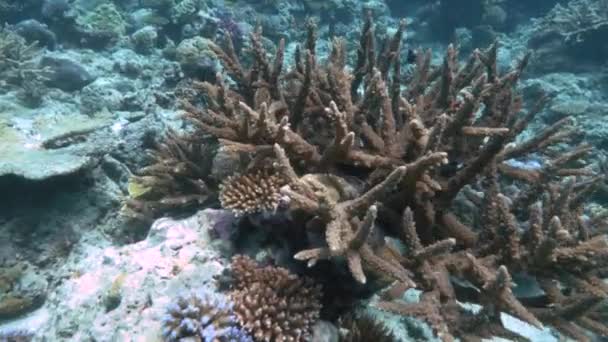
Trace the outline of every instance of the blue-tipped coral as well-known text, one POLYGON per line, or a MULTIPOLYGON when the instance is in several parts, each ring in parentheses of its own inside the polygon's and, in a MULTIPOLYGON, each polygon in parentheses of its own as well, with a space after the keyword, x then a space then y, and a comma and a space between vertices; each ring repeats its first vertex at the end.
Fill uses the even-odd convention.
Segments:
POLYGON ((0 342, 29 342, 33 340, 34 336, 34 332, 29 330, 24 329, 15 329, 8 329, 0 330, 0 342))
POLYGON ((204 342, 248 342, 252 340, 249 336, 237 327, 235 317, 232 310, 232 304, 224 297, 218 294, 212 294, 205 291, 202 291, 178 297, 175 303, 170 304, 167 309, 167 312, 162 321, 163 325, 162 333, 166 341, 181 341, 185 339, 204 342))

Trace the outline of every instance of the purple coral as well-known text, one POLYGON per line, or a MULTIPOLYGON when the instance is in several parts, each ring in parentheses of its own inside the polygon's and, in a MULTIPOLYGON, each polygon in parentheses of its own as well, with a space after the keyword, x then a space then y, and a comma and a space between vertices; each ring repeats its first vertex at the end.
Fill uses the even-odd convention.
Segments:
POLYGON ((217 19, 217 24, 218 30, 222 33, 231 37, 232 43, 236 50, 238 52, 243 45, 244 41, 244 32, 241 26, 234 18, 232 12, 226 9, 216 9, 214 14, 217 19))
POLYGON ((235 317, 232 310, 232 303, 227 300, 224 296, 206 291, 200 291, 183 296, 179 296, 176 301, 167 307, 167 311, 162 320, 163 329, 162 334, 166 341, 181 341, 193 337, 198 337, 204 342, 249 342, 253 340, 237 327, 235 317))
POLYGON ((253 342, 253 337, 249 336, 247 332, 239 327, 235 326, 232 326, 226 330, 225 337, 227 342, 253 342))

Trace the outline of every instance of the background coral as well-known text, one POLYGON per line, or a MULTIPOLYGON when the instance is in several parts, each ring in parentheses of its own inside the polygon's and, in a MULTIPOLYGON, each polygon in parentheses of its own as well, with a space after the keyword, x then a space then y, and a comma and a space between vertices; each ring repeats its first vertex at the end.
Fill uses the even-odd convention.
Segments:
MULTIPOLYGON (((206 205, 223 206, 224 230, 237 239, 232 246, 314 278, 325 290, 323 319, 335 322, 345 308, 368 304, 367 297, 385 285, 391 287, 374 306, 409 317, 395 321, 426 322, 443 338, 477 339, 501 336, 518 340, 504 313, 536 325, 551 326, 582 341, 591 330, 603 335, 605 289, 602 284, 605 246, 602 212, 583 204, 600 198, 594 191, 603 181, 586 155, 594 156, 601 145, 575 147, 583 134, 573 135, 569 115, 591 122, 589 129, 600 133, 603 120, 590 120, 590 111, 605 112, 602 69, 592 67, 593 74, 572 77, 564 72, 516 85, 528 58, 506 66, 532 32, 521 28, 522 37, 505 37, 506 49, 477 50, 462 61, 457 50, 468 52, 477 32, 458 28, 458 42, 444 54, 401 49, 404 25, 390 28, 397 21, 386 13, 384 1, 308 1, 281 1, 264 5, 259 1, 201 1, 181 19, 170 21, 172 7, 187 1, 150 0, 113 2, 127 24, 127 35, 147 27, 158 33, 156 41, 150 41, 149 30, 139 31, 140 47, 120 38, 117 45, 109 44, 115 35, 75 25, 73 15, 83 18, 104 0, 53 1, 69 13, 47 15, 38 10, 50 1, 23 0, 6 18, 17 25, 28 43, 43 29, 56 33, 59 48, 41 59, 58 70, 72 70, 66 60, 82 65, 100 80, 89 86, 73 77, 62 84, 54 79, 36 111, 25 111, 14 98, 25 90, 35 96, 35 84, 6 83, 0 110, 2 171, 37 180, 17 183, 18 176, 2 176, 4 193, 23 193, 29 196, 6 196, 0 220, 0 260, 12 260, 15 255, 36 261, 50 285, 50 299, 39 312, 50 310, 49 321, 38 331, 42 339, 85 339, 86 334, 121 340, 126 335, 152 340, 151 336, 140 334, 158 321, 159 307, 179 282, 201 284, 200 278, 223 266, 223 261, 208 255, 217 244, 206 239, 211 215, 196 215, 187 224, 198 228, 195 233, 184 224, 165 219, 151 229, 148 239, 135 244, 119 230, 133 228, 113 212, 128 189, 132 195, 126 208, 143 219, 194 211, 206 205), (148 146, 152 131, 164 125, 185 129, 166 140, 178 146, 150 158, 154 167, 137 174, 128 186, 129 167, 139 167, 141 141, 148 146), (260 164, 272 165, 281 181, 266 187, 254 183, 226 193, 216 185, 230 175, 254 175, 260 164), (204 58, 194 57, 195 73, 172 61, 174 44, 191 37, 207 38, 204 58), (573 93, 587 102, 577 108, 552 105, 539 122, 528 109, 542 89, 561 96, 560 101, 567 104, 573 93), (120 272, 129 272, 128 284, 119 291, 74 291, 81 282, 95 287, 95 278, 115 279, 120 272), (174 96, 190 93, 187 124, 175 122, 174 96), (245 207, 265 207, 264 216, 245 212, 234 221, 229 210, 238 210, 242 198, 245 207), (74 195, 64 181, 47 188, 50 176, 85 185, 74 195), (86 129, 73 129, 74 115, 80 110, 88 113, 86 129), (77 248, 62 248, 60 260, 46 253, 54 241, 77 248), (257 28, 248 42, 238 42, 251 23, 264 27, 265 38, 257 28), (360 37, 351 17, 369 11, 360 37), (318 28, 303 25, 305 8, 317 16, 318 28), (67 169, 65 154, 88 161, 67 169), (122 298, 123 304, 106 313, 101 301, 107 293, 111 309, 122 298), (205 7, 231 6, 228 17, 205 7), (404 301, 403 291, 422 294, 419 299, 404 301), (184 75, 208 81, 203 86, 183 79, 184 75), (525 128, 528 121, 540 127, 553 125, 546 130, 525 128), (129 244, 119 250, 111 238, 129 244), (222 195, 230 193, 236 201, 222 201, 222 195), (142 140, 131 133, 135 128, 145 136, 142 140), (216 32, 230 33, 223 42, 216 32), (538 283, 532 294, 521 292, 538 283), (53 123, 40 130, 43 120, 53 123), (69 308, 74 301, 88 303, 69 308), (344 33, 345 39, 328 40, 344 33)), ((485 1, 485 10, 460 14, 450 1, 440 1, 449 15, 476 15, 483 25, 500 26, 517 14, 513 7, 536 6, 549 1, 503 1, 485 1)), ((585 41, 601 48, 601 25, 582 41, 573 38, 563 45, 559 33, 551 36, 559 46, 585 54, 585 41)), ((423 1, 407 1, 408 17, 417 17, 423 1)), ((573 58, 562 72, 591 64, 573 58)), ((419 26, 408 24, 408 37, 420 38, 419 26)), ((551 65, 545 54, 537 63, 551 65)), ((425 45, 432 42, 417 40, 412 45, 425 45)))
MULTIPOLYGON (((185 102, 186 115, 197 128, 216 137, 224 147, 256 156, 271 156, 290 185, 279 190, 288 211, 295 214, 290 229, 306 230, 310 244, 294 256, 313 266, 327 259, 338 262, 345 260, 350 272, 359 283, 367 283, 370 274, 393 283, 393 294, 415 287, 423 291, 421 302, 407 305, 390 299, 379 304, 382 309, 421 318, 443 339, 502 337, 513 338, 517 333, 506 330, 499 318, 503 311, 538 328, 542 321, 579 340, 583 333, 558 322, 559 318, 539 313, 558 302, 556 297, 540 305, 518 298, 512 289, 512 275, 518 273, 563 284, 565 290, 587 295, 598 300, 607 298, 606 290, 594 273, 605 264, 605 235, 595 226, 582 225, 582 218, 564 217, 566 207, 582 216, 584 194, 592 193, 603 178, 592 175, 581 160, 589 150, 584 144, 558 156, 552 148, 574 135, 569 119, 561 120, 525 140, 517 139, 546 103, 543 97, 529 110, 521 113, 523 101, 515 87, 531 57, 525 54, 510 70, 502 71, 498 66, 498 44, 476 51, 461 65, 456 47, 449 46, 440 66, 432 66, 430 52, 416 51, 416 68, 408 75, 401 74, 401 43, 406 22, 378 49, 371 15, 364 23, 354 67, 347 69, 346 42, 335 38, 329 58, 321 62, 316 57, 316 30, 309 24, 307 40, 297 49, 292 69, 285 72, 283 56, 286 48, 281 39, 272 60, 266 51, 259 30, 251 35, 253 65, 246 67, 227 38, 224 50, 211 46, 232 80, 232 84, 219 77, 216 83, 201 86, 208 105, 205 111, 185 102), (340 183, 311 182, 305 176, 321 171, 347 182, 357 177, 355 195, 332 197, 332 190, 344 188, 340 183), (517 219, 534 222, 542 216, 535 241, 547 239, 543 249, 545 267, 537 268, 539 244, 527 244, 528 236, 519 229, 517 219), (478 220, 466 226, 454 205, 466 191, 469 200, 482 209, 478 220), (593 267, 566 271, 579 280, 576 284, 565 281, 557 268, 566 266, 572 259, 588 260, 593 253, 593 267), (507 161, 527 158, 531 153, 548 159, 547 165, 536 171, 520 167, 507 161), (372 238, 376 229, 399 239, 408 247, 402 252, 381 240, 372 238), (515 181, 525 190, 509 199, 502 192, 499 179, 515 181), (569 176, 574 177, 564 198, 551 194, 569 176), (567 238, 561 245, 551 237, 559 220, 567 238), (465 295, 459 282, 452 279, 462 279, 476 288, 478 296, 465 295), (457 305, 462 301, 480 304, 484 308, 475 314, 457 305), (543 201, 543 214, 535 214, 530 204, 543 201), (491 322, 483 327, 472 328, 470 320, 491 322)), ((597 307, 578 314, 576 323, 601 335, 605 326, 593 319, 597 307)))
POLYGON ((105 38, 102 40, 116 41, 125 35, 127 27, 127 24, 120 10, 112 3, 101 3, 93 11, 85 13, 76 18, 77 29, 82 33, 90 37, 105 38))
POLYGON ((359 317, 349 316, 342 319, 339 324, 340 333, 341 333, 340 341, 345 342, 362 342, 366 341, 389 342, 397 341, 397 339, 388 329, 378 322, 369 317, 359 317))
POLYGON ((215 79, 215 75, 217 71, 216 59, 215 55, 209 46, 214 43, 211 40, 197 36, 198 37, 189 38, 182 40, 175 49, 176 58, 185 74, 190 77, 203 81, 209 81, 215 79))
POLYGON ((195 17, 197 13, 202 6, 204 6, 204 1, 200 0, 182 0, 174 2, 174 3, 171 9, 171 18, 174 23, 182 23, 187 21, 195 17))

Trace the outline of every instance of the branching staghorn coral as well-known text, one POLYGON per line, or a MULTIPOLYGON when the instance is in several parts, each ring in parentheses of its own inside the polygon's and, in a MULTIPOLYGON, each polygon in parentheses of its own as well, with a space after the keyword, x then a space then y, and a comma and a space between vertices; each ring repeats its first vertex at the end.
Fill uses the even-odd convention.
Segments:
POLYGON ((11 30, 10 26, 6 25, 0 28, 0 76, 4 82, 14 85, 21 86, 25 84, 41 86, 39 85, 47 78, 48 70, 39 67, 36 60, 39 50, 37 42, 29 44, 20 36, 11 30))
POLYGON ((150 151, 151 164, 139 170, 138 175, 132 177, 129 181, 129 197, 125 201, 122 210, 123 215, 145 222, 148 222, 166 213, 182 211, 186 209, 202 205, 212 193, 207 186, 211 156, 207 148, 201 140, 194 140, 187 136, 169 130, 164 141, 157 145, 156 149, 150 151))
POLYGON ((550 154, 551 145, 566 141, 574 131, 566 118, 523 141, 515 140, 547 102, 543 97, 527 112, 515 87, 528 61, 528 54, 504 73, 497 66, 498 43, 483 51, 477 50, 461 65, 457 49, 450 45, 440 66, 432 66, 430 52, 418 51, 415 71, 408 77, 400 71, 401 44, 405 22, 379 53, 370 17, 365 23, 352 73, 347 66, 345 42, 335 38, 330 56, 322 61, 315 56, 316 36, 314 26, 309 26, 308 39, 298 49, 290 71, 284 65, 284 41, 280 42, 272 60, 261 45, 261 31, 251 34, 253 64, 247 68, 241 63, 228 36, 225 48, 212 47, 232 82, 219 75, 215 84, 198 83, 208 106, 203 110, 187 102, 183 104, 190 122, 201 132, 216 137, 224 149, 253 155, 255 159, 269 158, 285 180, 277 206, 298 214, 290 229, 304 230, 314 237, 307 248, 295 252, 295 258, 313 266, 321 260, 344 261, 356 281, 368 284, 370 278, 392 283, 380 309, 422 318, 442 340, 476 340, 498 336, 517 339, 523 338, 503 326, 499 313, 507 313, 538 328, 545 323, 576 339, 583 338, 583 328, 606 336, 606 327, 594 305, 579 311, 580 303, 605 301, 608 296, 597 275, 607 266, 605 234, 583 218, 585 199, 602 180, 576 164, 590 150, 585 146, 574 147, 571 152, 555 157, 550 154), (531 301, 512 292, 513 280, 524 276, 542 285, 546 295, 531 301), (454 206, 461 194, 480 208, 474 225, 464 224, 454 206), (540 169, 530 170, 510 162, 533 155, 549 159, 540 169), (375 229, 398 239, 407 247, 402 252, 385 242, 370 238, 375 229), (407 304, 393 299, 411 287, 422 291, 420 302, 407 304), (517 183, 522 190, 511 199, 499 190, 502 179, 517 183), (459 304, 466 302, 482 305, 475 314, 459 304), (565 177, 576 177, 564 191, 558 190, 565 177), (551 311, 553 305, 564 309, 551 311))

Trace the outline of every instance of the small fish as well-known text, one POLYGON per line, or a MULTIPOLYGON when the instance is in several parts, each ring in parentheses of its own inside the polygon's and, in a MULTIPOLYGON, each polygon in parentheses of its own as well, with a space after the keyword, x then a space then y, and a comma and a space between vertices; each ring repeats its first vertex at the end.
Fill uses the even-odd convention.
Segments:
POLYGON ((543 166, 541 162, 537 160, 529 159, 531 160, 515 160, 511 159, 504 162, 510 166, 526 170, 537 170, 542 168, 543 166))

